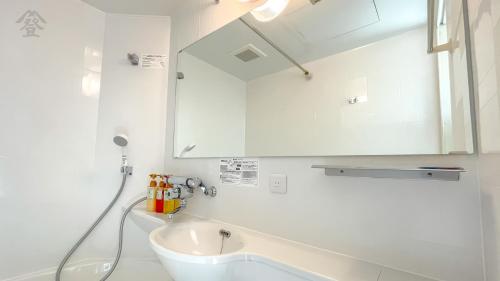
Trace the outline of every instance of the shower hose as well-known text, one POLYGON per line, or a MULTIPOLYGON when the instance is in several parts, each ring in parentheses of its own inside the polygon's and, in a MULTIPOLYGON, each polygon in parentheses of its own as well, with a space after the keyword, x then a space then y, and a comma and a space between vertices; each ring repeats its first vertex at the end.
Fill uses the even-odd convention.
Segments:
MULTIPOLYGON (((64 267, 67 262, 73 254, 85 240, 93 231, 115 204, 119 198, 124 189, 126 182, 127 178, 127 174, 124 172, 121 185, 117 193, 111 202, 97 219, 94 223, 83 235, 75 244, 71 249, 65 256, 59 265, 56 274, 55 281, 61 281, 61 274, 64 267)), ((131 210, 138 204, 146 200, 146 197, 142 197, 130 205, 124 212, 121 218, 119 234, 118 250, 115 259, 111 268, 107 272, 99 281, 104 281, 108 279, 111 275, 115 269, 119 261, 121 255, 123 243, 123 231, 126 217, 131 210)))

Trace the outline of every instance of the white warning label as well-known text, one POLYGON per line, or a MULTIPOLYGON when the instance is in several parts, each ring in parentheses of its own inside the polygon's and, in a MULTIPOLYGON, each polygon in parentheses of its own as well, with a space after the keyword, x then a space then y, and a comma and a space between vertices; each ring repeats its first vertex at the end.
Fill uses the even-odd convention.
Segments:
POLYGON ((258 184, 258 159, 233 158, 228 159, 220 159, 220 180, 222 184, 226 184, 242 186, 249 186, 256 187, 258 184))
POLYGON ((163 69, 167 67, 167 55, 151 54, 141 54, 139 62, 140 67, 150 69, 163 69))

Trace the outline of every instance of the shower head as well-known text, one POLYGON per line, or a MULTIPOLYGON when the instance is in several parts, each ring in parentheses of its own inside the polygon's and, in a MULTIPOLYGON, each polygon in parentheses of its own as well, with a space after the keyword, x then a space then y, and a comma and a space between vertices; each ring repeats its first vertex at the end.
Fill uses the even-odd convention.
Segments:
POLYGON ((128 144, 128 136, 124 134, 119 134, 115 136, 114 135, 113 141, 116 145, 122 148, 122 160, 121 173, 125 175, 132 175, 133 167, 128 165, 127 153, 127 149, 126 148, 128 144))
POLYGON ((127 136, 123 134, 118 134, 120 135, 116 135, 113 139, 113 142, 117 145, 121 147, 126 147, 128 143, 128 138, 127 136))

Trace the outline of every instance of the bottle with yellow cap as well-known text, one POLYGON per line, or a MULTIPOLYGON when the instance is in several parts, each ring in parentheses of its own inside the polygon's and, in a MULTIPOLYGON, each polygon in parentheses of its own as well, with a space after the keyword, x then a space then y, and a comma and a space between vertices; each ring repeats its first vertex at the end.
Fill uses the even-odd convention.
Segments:
POLYGON ((146 202, 147 207, 147 211, 154 212, 156 211, 156 200, 157 184, 158 186, 156 179, 157 175, 153 174, 149 174, 150 179, 150 183, 149 186, 147 190, 147 204, 146 202))
POLYGON ((173 210, 170 212, 173 212, 178 209, 181 205, 181 201, 183 201, 178 197, 180 197, 178 191, 175 189, 173 184, 168 183, 168 180, 169 176, 166 176, 167 187, 169 191, 169 193, 168 191, 169 197, 173 203, 173 207, 169 205, 169 210, 173 210))
POLYGON ((168 184, 168 177, 170 176, 164 176, 165 184, 166 182, 166 187, 164 190, 164 213, 169 214, 169 213, 173 213, 175 210, 175 202, 173 190, 173 186, 170 184, 168 184))

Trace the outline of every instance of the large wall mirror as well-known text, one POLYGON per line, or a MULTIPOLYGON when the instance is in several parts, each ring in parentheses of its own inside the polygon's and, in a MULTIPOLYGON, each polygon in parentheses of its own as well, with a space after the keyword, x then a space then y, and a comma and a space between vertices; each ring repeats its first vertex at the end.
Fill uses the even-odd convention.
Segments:
POLYGON ((234 157, 371 155, 474 154, 474 138, 469 87, 470 67, 468 57, 464 12, 461 0, 290 0, 286 10, 275 20, 264 22, 250 12, 179 52, 178 56, 174 157, 234 157))

